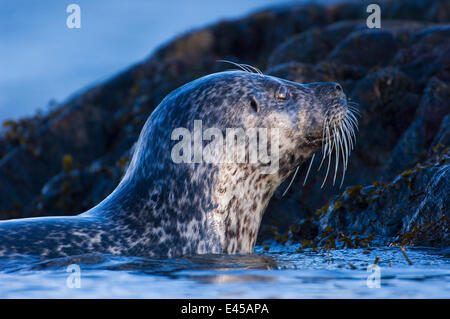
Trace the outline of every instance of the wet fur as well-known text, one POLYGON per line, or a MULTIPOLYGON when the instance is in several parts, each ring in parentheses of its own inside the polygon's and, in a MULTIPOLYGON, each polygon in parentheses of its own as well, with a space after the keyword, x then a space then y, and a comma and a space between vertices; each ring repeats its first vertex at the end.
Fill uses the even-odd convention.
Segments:
POLYGON ((33 254, 45 257, 56 257, 89 253, 106 253, 141 256, 172 256, 189 254, 253 252, 259 227, 265 208, 276 189, 298 166, 321 148, 326 112, 333 106, 335 113, 346 112, 346 105, 337 105, 336 83, 318 83, 303 85, 257 73, 230 71, 209 75, 189 83, 172 92, 164 99, 147 120, 137 143, 135 152, 124 177, 113 193, 95 207, 85 213, 71 217, 47 217, 4 221, 0 223, 0 255, 14 253, 33 254), (176 164, 171 160, 170 151, 175 142, 169 138, 173 128, 185 127, 192 131, 194 120, 203 120, 203 128, 254 127, 281 128, 279 171, 275 174, 261 174, 258 164, 176 164), (281 102, 274 98, 277 90, 281 84, 289 88, 291 95, 290 100, 281 102), (253 97, 258 103, 257 113, 248 103, 253 97))

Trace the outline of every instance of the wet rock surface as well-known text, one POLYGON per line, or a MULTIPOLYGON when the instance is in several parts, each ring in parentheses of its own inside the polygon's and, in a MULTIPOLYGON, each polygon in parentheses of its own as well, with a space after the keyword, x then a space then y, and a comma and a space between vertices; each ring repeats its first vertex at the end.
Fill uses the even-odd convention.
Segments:
POLYGON ((385 244, 415 245, 424 246, 449 246, 450 242, 449 230, 450 214, 450 199, 448 195, 450 191, 449 177, 450 173, 450 148, 443 153, 427 163, 418 164, 412 169, 407 170, 398 175, 392 182, 384 184, 376 183, 366 186, 353 186, 348 188, 340 195, 335 198, 317 214, 319 235, 315 238, 321 242, 340 239, 357 235, 362 236, 370 236, 385 244))
POLYGON ((365 22, 367 15, 364 5, 356 3, 286 6, 263 10, 238 20, 222 21, 210 26, 187 33, 162 46, 147 59, 129 68, 106 82, 91 88, 46 113, 15 121, 4 121, 0 134, 0 219, 80 213, 94 206, 109 194, 119 182, 132 153, 132 148, 147 117, 168 93, 182 84, 209 73, 229 68, 215 60, 224 59, 255 65, 266 73, 302 83, 325 81, 339 81, 350 99, 360 104, 359 132, 343 186, 332 186, 329 180, 321 190, 326 170, 317 171, 319 152, 307 184, 302 186, 309 162, 302 165, 299 174, 285 197, 280 197, 289 181, 283 184, 270 202, 261 226, 259 242, 274 238, 282 242, 288 241, 301 242, 308 246, 361 246, 377 243, 395 243, 413 245, 448 246, 449 190, 450 103, 449 98, 450 64, 450 19, 447 1, 383 1, 381 29, 367 29, 365 22))

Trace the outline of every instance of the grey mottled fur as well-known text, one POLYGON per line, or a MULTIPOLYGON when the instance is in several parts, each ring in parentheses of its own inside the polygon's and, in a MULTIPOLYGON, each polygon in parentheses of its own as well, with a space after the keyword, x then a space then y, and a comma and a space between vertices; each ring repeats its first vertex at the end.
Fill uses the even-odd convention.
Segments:
POLYGON ((152 113, 141 132, 134 155, 125 175, 118 187, 102 202, 85 213, 70 217, 47 217, 0 221, 0 256, 11 253, 35 254, 44 257, 56 257, 88 253, 106 253, 141 256, 172 256, 188 254, 252 252, 254 247, 262 216, 269 200, 280 183, 290 175, 295 168, 321 147, 324 117, 327 110, 337 113, 347 111, 346 97, 335 83, 316 83, 304 85, 269 76, 238 71, 230 71, 208 75, 187 84, 171 92, 152 113), (171 141, 170 134, 175 127, 186 127, 192 131, 194 120, 203 120, 203 127, 216 127, 224 130, 228 127, 263 127, 280 129, 280 168, 276 174, 262 174, 257 164, 175 164, 170 157, 171 148, 176 141, 171 141), (275 97, 280 86, 285 86, 290 91, 290 100, 280 101, 275 97), (257 112, 249 105, 252 98, 256 99, 258 106, 257 112))

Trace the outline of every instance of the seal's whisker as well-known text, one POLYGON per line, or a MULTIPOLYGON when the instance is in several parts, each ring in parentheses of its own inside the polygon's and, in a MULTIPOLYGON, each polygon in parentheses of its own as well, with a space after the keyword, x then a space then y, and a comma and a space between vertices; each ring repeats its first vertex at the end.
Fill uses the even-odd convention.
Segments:
MULTIPOLYGON (((326 139, 326 141, 323 148, 322 149, 322 158, 318 168, 317 171, 319 171, 322 165, 327 153, 326 153, 329 146, 328 142, 327 141, 326 139)), ((326 137, 327 138, 327 134, 326 137)))
POLYGON ((350 109, 349 108, 350 113, 349 111, 348 114, 349 119, 351 119, 356 123, 358 123, 358 121, 354 114, 353 115, 353 111, 350 109))
POLYGON ((353 150, 354 147, 353 146, 352 134, 349 127, 348 128, 348 123, 345 118, 343 122, 343 126, 347 136, 348 142, 350 146, 350 150, 353 150))
POLYGON ((303 183, 303 187, 305 185, 310 171, 311 167, 315 157, 315 154, 313 154, 313 155, 310 162, 305 178, 303 183))
POLYGON ((345 131, 347 139, 348 145, 349 143, 349 147, 348 151, 350 155, 351 150, 353 150, 354 146, 353 144, 351 132, 346 122, 344 122, 345 131))
POLYGON ((328 111, 325 113, 324 120, 322 134, 322 153, 324 152, 324 148, 326 144, 325 142, 324 144, 325 130, 325 129, 327 125, 327 117, 328 111))
POLYGON ((345 177, 346 170, 344 167, 343 172, 343 173, 341 181, 339 188, 341 188, 343 184, 345 177))
POLYGON ((340 135, 341 139, 340 141, 341 151, 343 163, 343 169, 346 169, 347 167, 347 153, 348 155, 346 141, 345 135, 340 126, 339 131, 340 129, 340 135))
POLYGON ((352 112, 350 112, 348 113, 349 117, 348 117, 353 123, 354 121, 354 123, 357 129, 357 127, 358 121, 355 116, 354 116, 352 112))
POLYGON ((329 152, 330 147, 331 145, 330 132, 329 127, 327 122, 326 129, 326 141, 325 146, 323 150, 323 153, 321 162, 318 168, 318 172, 320 170, 324 161, 324 160, 329 152))
POLYGON ((346 124, 350 132, 352 139, 351 138, 352 142, 352 150, 355 143, 356 145, 356 135, 354 130, 354 126, 347 118, 346 120, 346 124))
POLYGON ((293 176, 288 186, 284 192, 283 191, 282 197, 284 197, 287 192, 292 184, 298 172, 300 166, 297 166, 297 167, 293 176))
POLYGON ((356 107, 349 105, 348 106, 348 107, 351 111, 356 113, 356 115, 360 116, 360 112, 356 107))
POLYGON ((326 151, 328 147, 328 144, 325 145, 325 150, 321 153, 323 154, 322 157, 321 161, 317 170, 317 171, 321 171, 320 170, 325 158, 326 158, 326 153, 327 155, 326 151))
POLYGON ((349 105, 355 106, 359 106, 359 103, 358 103, 354 101, 348 100, 347 103, 349 105))
POLYGON ((352 115, 355 117, 355 115, 359 117, 361 117, 361 113, 359 109, 358 110, 359 104, 355 103, 351 103, 353 104, 348 105, 349 110, 350 110, 352 115))
POLYGON ((239 64, 241 68, 245 70, 246 72, 254 74, 252 73, 256 73, 254 72, 249 68, 241 64, 239 64))
POLYGON ((347 131, 341 127, 343 136, 343 140, 345 149, 345 161, 344 159, 345 164, 343 168, 342 177, 341 182, 339 188, 341 188, 343 184, 345 178, 345 174, 348 166, 348 159, 350 150, 349 150, 347 141, 349 138, 348 134, 347 136, 347 131))
POLYGON ((217 60, 217 62, 222 62, 231 64, 238 67, 239 68, 246 72, 251 73, 255 73, 250 70, 252 69, 250 69, 243 64, 240 64, 232 61, 226 60, 217 60))
POLYGON ((352 129, 353 136, 355 140, 355 144, 356 142, 356 135, 354 129, 358 130, 358 122, 353 114, 351 110, 349 111, 351 112, 347 112, 346 117, 346 119, 350 125, 351 131, 352 129))
MULTIPOLYGON (((328 154, 328 162, 326 174, 323 182, 321 186, 322 189, 327 179, 331 162, 332 152, 333 147, 335 147, 334 145, 334 140, 332 145, 331 138, 331 137, 329 133, 328 135, 328 144, 330 144, 328 154)), ((329 130, 328 128, 328 134, 329 132, 329 130)))
POLYGON ((328 144, 327 143, 326 134, 328 134, 327 130, 328 128, 328 117, 327 119, 328 110, 327 113, 325 115, 323 130, 322 135, 322 151, 323 155, 326 149, 328 144), (325 138, 325 142, 324 144, 324 140, 325 138))
POLYGON ((254 70, 257 73, 261 75, 264 75, 262 71, 255 67, 251 65, 247 64, 241 64, 241 65, 254 70))
POLYGON ((336 154, 335 163, 335 171, 333 181, 333 187, 335 184, 335 182, 338 168, 339 164, 339 152, 340 144, 339 146, 340 140, 340 136, 338 130, 337 132, 335 125, 333 131, 333 133, 335 137, 336 142, 335 145, 335 156, 336 154))
POLYGON ((349 101, 347 104, 348 107, 354 109, 357 113, 361 113, 360 112, 358 109, 359 104, 355 102, 349 101))
POLYGON ((255 73, 260 75, 264 75, 262 71, 256 67, 253 66, 248 64, 242 64, 227 60, 217 60, 217 62, 220 62, 229 63, 238 67, 244 71, 250 73, 255 73))
MULTIPOLYGON (((343 165, 342 169, 343 173, 344 173, 347 167, 347 157, 346 148, 344 144, 345 138, 343 135, 341 128, 342 127, 339 127, 340 133, 339 131, 340 139, 340 153, 342 156, 343 165)), ((342 185, 342 181, 341 179, 341 184, 339 185, 342 185)))
POLYGON ((352 124, 352 128, 358 130, 358 126, 357 123, 353 122, 355 121, 350 118, 352 117, 349 117, 347 118, 350 123, 352 124))
POLYGON ((347 167, 348 161, 348 150, 347 137, 342 127, 342 123, 341 121, 339 128, 341 132, 342 137, 343 147, 342 151, 346 153, 343 153, 343 157, 345 169, 347 167))
MULTIPOLYGON (((353 124, 348 120, 348 117, 346 117, 345 120, 344 120, 347 127, 350 132, 351 136, 354 140, 355 145, 356 143, 356 136, 353 128, 353 124)), ((353 148, 353 139, 352 141, 352 150, 353 148)))
POLYGON ((360 116, 360 111, 356 108, 358 104, 354 102, 348 101, 346 111, 343 113, 329 117, 328 111, 325 113, 324 126, 322 133, 322 158, 318 168, 318 172, 321 168, 327 156, 328 160, 327 170, 321 186, 322 189, 326 182, 330 170, 331 162, 334 152, 335 162, 335 166, 333 180, 333 185, 335 185, 339 167, 340 157, 342 156, 342 176, 339 188, 341 188, 345 179, 345 175, 348 168, 349 158, 351 152, 354 148, 356 143, 356 136, 355 129, 358 130, 358 120, 355 116, 360 116))
POLYGON ((359 104, 354 102, 349 101, 348 103, 347 101, 347 107, 353 109, 354 111, 355 109, 358 114, 360 112, 358 108, 359 104))
POLYGON ((356 127, 352 122, 351 124, 349 120, 349 125, 353 136, 354 144, 356 144, 356 139, 355 126, 357 129, 357 125, 356 127))
POLYGON ((356 114, 358 117, 358 113, 357 115, 356 112, 354 115, 354 111, 350 109, 349 108, 348 117, 353 119, 356 124, 358 123, 358 120, 355 115, 356 114))

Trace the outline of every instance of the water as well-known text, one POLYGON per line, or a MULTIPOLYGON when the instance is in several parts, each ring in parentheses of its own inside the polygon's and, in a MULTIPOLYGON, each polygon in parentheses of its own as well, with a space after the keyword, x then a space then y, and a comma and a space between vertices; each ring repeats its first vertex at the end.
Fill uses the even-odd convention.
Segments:
POLYGON ((413 264, 409 265, 398 247, 386 248, 333 250, 329 253, 295 253, 295 247, 288 247, 272 245, 269 252, 265 252, 262 247, 257 246, 254 255, 226 255, 196 256, 183 258, 169 259, 123 257, 104 255, 87 255, 70 258, 42 260, 26 256, 0 259, 0 298, 6 298, 450 298, 450 249, 408 248, 407 253, 413 264), (78 264, 81 270, 81 288, 69 288, 67 282, 70 275, 66 270, 69 264, 78 264), (366 270, 379 256, 380 288, 368 288, 367 277, 375 274, 366 270))

